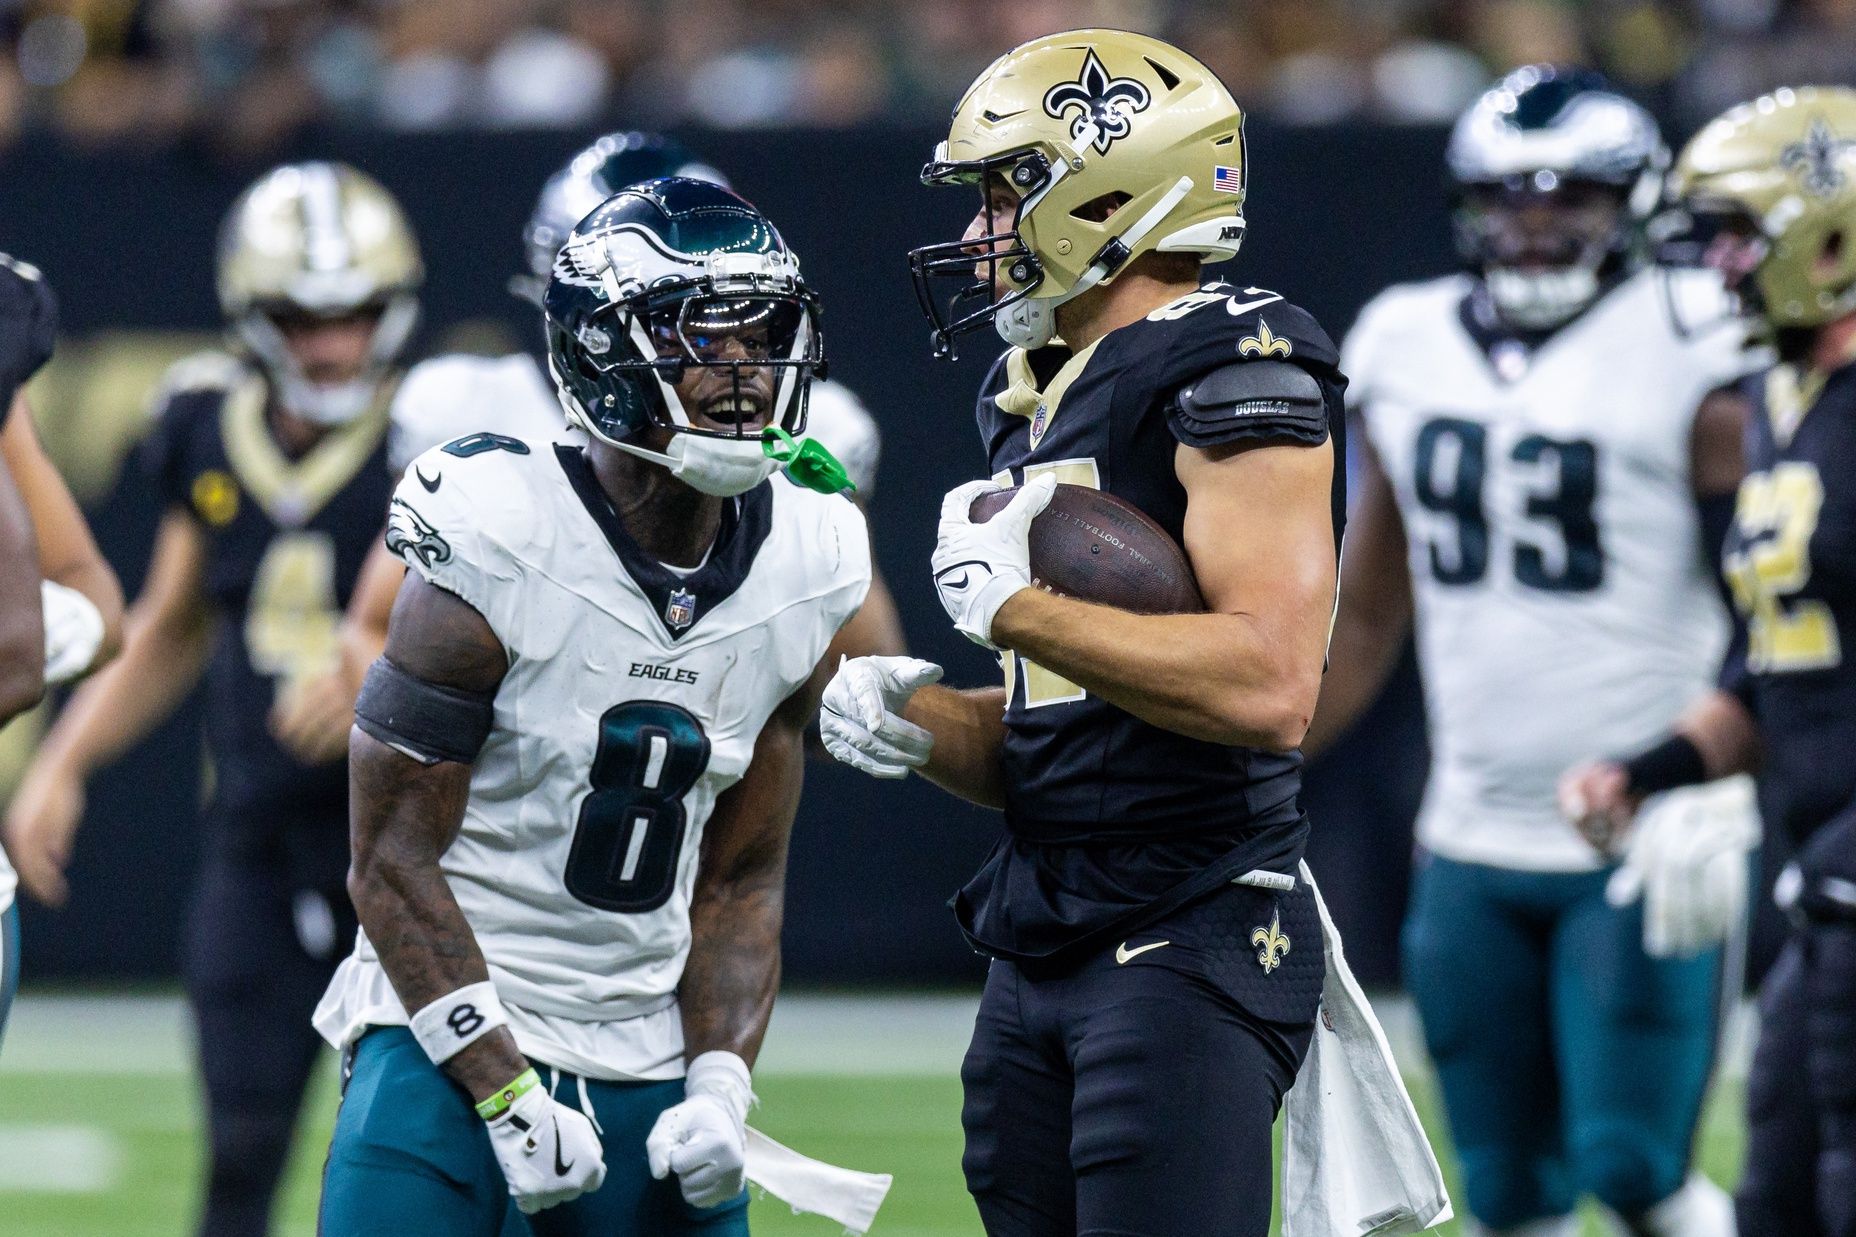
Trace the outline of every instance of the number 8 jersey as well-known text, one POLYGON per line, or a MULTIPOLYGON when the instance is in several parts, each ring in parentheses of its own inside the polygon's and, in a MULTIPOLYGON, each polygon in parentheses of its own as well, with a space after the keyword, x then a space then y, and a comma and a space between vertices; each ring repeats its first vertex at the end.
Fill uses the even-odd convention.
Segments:
POLYGON ((1672 328, 1655 272, 1632 276, 1534 348, 1484 329, 1470 278, 1461 276, 1388 289, 1364 308, 1342 351, 1350 398, 1396 494, 1409 548, 1417 636, 1433 759, 1417 834, 1427 848, 1457 860, 1539 871, 1596 868, 1596 854, 1561 820, 1554 801, 1557 775, 1580 759, 1635 750, 1652 741, 1713 682, 1729 631, 1690 478, 1692 419, 1705 395, 1749 369, 1737 329, 1725 326, 1685 339, 1672 328))
MULTIPOLYGON (((633 543, 577 447, 476 434, 418 456, 397 488, 388 521, 387 544, 428 581, 461 597, 481 613, 506 648, 510 667, 496 695, 493 732, 475 763, 461 832, 441 861, 446 878, 477 938, 521 1049, 539 1061, 597 1078, 662 1078, 682 1075, 681 1030, 674 1002, 690 943, 688 913, 705 825, 717 800, 748 768, 759 732, 777 706, 806 682, 832 637, 864 600, 871 572, 863 517, 850 501, 806 491, 778 476, 726 505, 718 540, 701 567, 684 573, 658 564, 633 543)), ((373 1025, 407 1021, 365 934, 317 1011, 317 1027, 339 1046, 373 1025)))

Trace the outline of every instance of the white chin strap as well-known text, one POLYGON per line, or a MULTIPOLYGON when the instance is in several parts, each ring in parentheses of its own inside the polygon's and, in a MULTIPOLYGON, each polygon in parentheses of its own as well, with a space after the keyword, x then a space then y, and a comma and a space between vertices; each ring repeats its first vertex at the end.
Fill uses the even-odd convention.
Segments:
MULTIPOLYGON (((1099 258, 1087 268, 1072 287, 1063 293, 1047 297, 1025 297, 1003 308, 994 317, 995 330, 1008 344, 1028 350, 1046 346, 1056 335, 1056 308, 1109 278, 1111 274, 1099 258)), ((1192 191, 1194 181, 1183 175, 1148 211, 1117 237, 1131 255, 1149 233, 1192 191)))
POLYGON ((1580 265, 1559 270, 1531 272, 1492 267, 1484 274, 1491 300, 1499 316, 1510 325, 1525 330, 1543 330, 1559 326, 1591 303, 1598 293, 1599 281, 1595 269, 1580 265))
POLYGON ((688 433, 676 433, 665 452, 653 451, 630 442, 615 440, 598 435, 604 441, 618 449, 666 467, 674 478, 705 494, 720 497, 732 497, 749 491, 772 475, 780 465, 766 454, 759 439, 719 439, 688 433))

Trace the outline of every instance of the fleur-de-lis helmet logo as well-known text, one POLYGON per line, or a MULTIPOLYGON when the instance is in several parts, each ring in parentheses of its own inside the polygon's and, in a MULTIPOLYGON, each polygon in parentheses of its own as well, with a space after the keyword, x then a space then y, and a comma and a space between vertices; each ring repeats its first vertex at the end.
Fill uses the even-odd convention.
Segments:
POLYGON ((1070 123, 1072 141, 1080 141, 1089 127, 1094 126, 1092 144, 1099 153, 1106 153, 1115 140, 1127 136, 1131 128, 1130 116, 1148 108, 1152 99, 1146 86, 1134 78, 1111 78, 1094 49, 1089 48, 1078 80, 1055 85, 1044 95, 1043 106, 1048 115, 1060 119, 1074 108, 1070 123))
POLYGON ((1781 163, 1789 171, 1798 176, 1805 190, 1815 196, 1828 196, 1844 186, 1847 178, 1839 163, 1843 156, 1856 147, 1856 140, 1838 138, 1824 118, 1815 118, 1803 139, 1784 148, 1781 154, 1781 163))

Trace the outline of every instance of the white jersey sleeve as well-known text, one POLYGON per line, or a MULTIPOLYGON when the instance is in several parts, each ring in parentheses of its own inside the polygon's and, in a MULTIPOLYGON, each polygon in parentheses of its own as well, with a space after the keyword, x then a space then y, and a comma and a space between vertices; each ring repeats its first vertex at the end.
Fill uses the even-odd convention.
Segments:
POLYGON ((843 465, 860 498, 867 499, 874 489, 880 458, 881 436, 874 418, 856 394, 842 384, 830 381, 813 382, 809 395, 807 433, 822 443, 843 465))
POLYGON ((491 432, 539 446, 560 436, 566 425, 551 384, 533 360, 521 353, 496 358, 452 353, 422 361, 407 371, 394 395, 390 410, 389 466, 402 472, 416 456, 473 432, 491 432))
POLYGON ((468 437, 423 453, 408 466, 390 502, 385 539, 388 549, 429 582, 461 598, 479 612, 505 642, 518 621, 524 571, 523 561, 492 530, 495 513, 505 505, 511 492, 507 475, 511 470, 484 456, 513 454, 505 447, 492 446, 487 452, 459 455, 483 439, 468 437))

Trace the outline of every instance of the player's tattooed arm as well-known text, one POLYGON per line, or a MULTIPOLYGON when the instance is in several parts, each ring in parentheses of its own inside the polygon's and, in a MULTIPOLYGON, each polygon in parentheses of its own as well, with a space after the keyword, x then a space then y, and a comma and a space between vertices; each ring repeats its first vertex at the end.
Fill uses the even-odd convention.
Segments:
POLYGON ((1361 495, 1348 521, 1346 552, 1342 560, 1338 607, 1316 713, 1301 747, 1306 755, 1315 756, 1347 731, 1379 695, 1411 628, 1413 606, 1406 536, 1391 483, 1375 453, 1360 434, 1356 440, 1362 445, 1361 495))
MULTIPOLYGON (((423 764, 356 728, 349 743, 352 863, 347 885, 360 919, 403 1005, 411 1013, 463 987, 489 979, 482 952, 441 870, 440 859, 459 832, 469 791, 471 766, 454 761, 423 764)), ((476 694, 494 691, 508 669, 504 648, 482 616, 463 600, 410 574, 393 607, 385 653, 402 671, 428 682, 476 694)), ((476 1099, 491 1095, 529 1067, 505 1027, 480 1037, 443 1066, 476 1099)))
POLYGON ((833 662, 822 661, 809 682, 776 709, 757 737, 753 758, 743 778, 719 797, 705 831, 690 912, 691 947, 678 991, 688 1060, 710 1051, 730 1051, 752 1067, 765 1033, 781 973, 780 945, 788 848, 804 775, 804 730, 813 717, 833 662))

